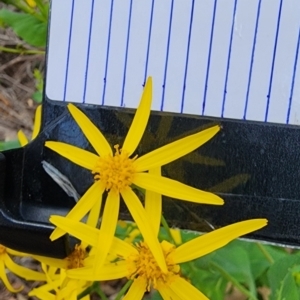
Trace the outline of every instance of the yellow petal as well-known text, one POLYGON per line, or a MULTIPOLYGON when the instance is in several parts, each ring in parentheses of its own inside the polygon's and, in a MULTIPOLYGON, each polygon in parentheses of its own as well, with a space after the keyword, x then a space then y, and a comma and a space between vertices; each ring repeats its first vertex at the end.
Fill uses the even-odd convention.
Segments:
POLYGON ((147 125, 150 114, 152 99, 152 79, 153 78, 149 77, 145 86, 140 103, 126 137, 122 147, 123 150, 127 152, 129 156, 134 152, 140 142, 144 132, 147 125))
POLYGON ((113 155, 112 150, 109 144, 106 139, 101 132, 90 120, 86 115, 75 106, 72 104, 68 104, 68 108, 71 114, 82 131, 88 140, 99 155, 102 156, 113 155))
POLYGON ((203 256, 224 246, 233 240, 241 236, 249 233, 259 229, 267 225, 267 219, 254 219, 235 223, 216 230, 198 237, 182 245, 175 249, 173 253, 171 253, 172 257, 175 263, 181 263, 185 262, 190 261, 203 256))
POLYGON ((63 259, 59 259, 53 258, 42 256, 36 255, 32 255, 32 257, 40 262, 52 267, 61 268, 67 268, 67 261, 63 259))
POLYGON ((174 241, 177 246, 182 244, 182 242, 181 233, 179 229, 170 228, 170 232, 174 241))
POLYGON ((176 199, 184 200, 193 202, 198 203, 202 203, 216 205, 221 205, 225 202, 221 198, 214 194, 200 190, 184 184, 178 181, 173 180, 162 176, 158 176, 147 173, 137 173, 134 177, 133 183, 138 186, 147 190, 151 190, 157 193, 176 199))
POLYGON ((122 257, 125 259, 131 255, 137 255, 138 253, 137 249, 135 248, 130 244, 120 239, 115 237, 112 243, 110 251, 109 251, 113 256, 122 257))
POLYGON ((154 232, 153 227, 149 220, 145 210, 142 205, 139 199, 130 187, 122 191, 121 194, 126 205, 131 215, 138 227, 145 241, 157 262, 158 266, 161 268, 162 272, 167 272, 166 262, 160 245, 157 237, 157 233, 154 232))
MULTIPOLYGON (((44 273, 46 269, 47 274, 46 272, 45 274, 47 275, 45 276, 49 276, 50 280, 47 277, 47 281, 48 281, 55 280, 59 279, 61 276, 61 274, 58 274, 60 268, 61 269, 60 272, 61 273, 63 272, 61 271, 67 267, 61 267, 48 265, 48 272, 47 270, 47 266, 43 263, 40 264, 43 266, 45 266, 43 269, 44 273)), ((66 264, 67 266, 67 263, 66 264)))
POLYGON ((174 291, 167 286, 167 284, 160 284, 157 289, 160 294, 164 300, 182 300, 174 291))
POLYGON ((19 142, 22 147, 28 144, 28 140, 26 136, 25 135, 22 130, 19 130, 17 134, 19 142))
POLYGON ((56 300, 56 296, 51 293, 47 291, 42 290, 39 288, 34 288, 33 290, 28 293, 28 295, 32 297, 33 296, 34 296, 40 299, 47 300, 56 300))
POLYGON ((140 157, 134 161, 134 166, 137 172, 145 171, 156 167, 165 165, 191 152, 199 147, 208 141, 220 130, 220 126, 214 126, 212 127, 197 133, 178 140, 150 152, 140 157))
POLYGON ((50 222, 65 232, 67 232, 71 235, 92 246, 95 246, 97 241, 98 235, 99 230, 95 228, 89 226, 83 223, 73 220, 69 218, 55 215, 50 216, 50 222))
MULTIPOLYGON (((51 281, 43 285, 42 285, 36 289, 33 290, 40 290, 45 292, 47 291, 51 291, 53 290, 58 291, 58 287, 62 284, 61 283, 59 279, 54 280, 56 281, 51 281)), ((32 291, 28 294, 31 295, 32 291)))
MULTIPOLYGON (((86 224, 92 227, 97 227, 97 226, 99 219, 100 209, 101 211, 102 198, 98 200, 97 201, 89 213, 88 218, 86 224)), ((89 245, 88 244, 84 242, 82 242, 82 247, 85 248, 89 245)))
POLYGON ((92 267, 88 267, 73 269, 67 271, 67 274, 69 278, 80 279, 88 281, 102 281, 119 279, 127 276, 128 274, 128 263, 125 261, 118 261, 120 262, 106 264, 101 266, 101 268, 96 270, 95 274, 94 271, 92 267))
POLYGON ((99 269, 103 265, 109 251, 111 247, 115 233, 118 219, 120 200, 120 196, 119 192, 116 192, 112 189, 108 194, 106 201, 102 218, 101 225, 98 236, 96 245, 95 246, 97 254, 94 265, 94 270, 99 269))
MULTIPOLYGON (((71 210, 67 215, 66 218, 68 218, 76 221, 80 221, 91 209, 96 202, 100 199, 102 199, 102 195, 105 189, 105 188, 101 183, 97 181, 92 185, 77 203, 71 210)), ((52 241, 57 239, 66 233, 65 231, 59 228, 57 228, 51 233, 50 238, 52 241)))
POLYGON ((206 300, 210 300, 207 297, 192 285, 184 279, 178 276, 175 276, 177 277, 173 279, 169 285, 169 288, 176 294, 177 294, 180 299, 189 299, 206 300))
POLYGON ((82 149, 75 146, 60 142, 50 141, 45 142, 45 146, 49 148, 64 157, 76 164, 80 166, 89 170, 93 170, 99 158, 96 154, 90 152, 82 149))
POLYGON ((79 289, 80 282, 77 280, 68 280, 66 285, 60 289, 59 293, 57 295, 57 300, 61 300, 65 299, 72 300, 77 300, 77 292, 79 289))
POLYGON ((3 282, 5 286, 10 292, 15 293, 20 292, 23 288, 23 286, 19 287, 21 288, 15 289, 13 287, 8 280, 5 269, 4 263, 1 259, 0 261, 0 278, 3 282))
POLYGON ((92 208, 89 214, 86 224, 92 227, 96 227, 99 220, 99 214, 101 209, 102 199, 103 198, 101 198, 97 200, 95 204, 92 208))
POLYGON ((27 257, 32 255, 27 253, 17 251, 13 249, 9 248, 6 247, 6 252, 7 252, 12 255, 16 256, 20 256, 25 257, 25 256, 27 257))
POLYGON ((140 278, 138 278, 134 280, 125 296, 124 295, 123 300, 137 300, 142 299, 144 294, 146 290, 146 281, 140 278))
POLYGON ((42 106, 40 105, 38 106, 37 107, 35 113, 35 117, 33 130, 32 135, 32 140, 35 139, 38 134, 40 130, 41 124, 41 112, 42 106))
POLYGON ((15 274, 27 280, 44 281, 46 281, 46 277, 45 274, 26 268, 17 264, 10 258, 8 254, 6 254, 5 260, 5 264, 8 269, 15 274))
MULTIPOLYGON (((148 215, 149 219, 149 220, 152 224, 155 234, 158 235, 159 230, 161 221, 162 207, 162 199, 161 194, 151 191, 147 189, 145 192, 145 206, 146 214, 148 215)), ((157 168, 149 170, 149 173, 158 176, 162 175, 161 174, 161 169, 162 168, 158 167, 157 168)))

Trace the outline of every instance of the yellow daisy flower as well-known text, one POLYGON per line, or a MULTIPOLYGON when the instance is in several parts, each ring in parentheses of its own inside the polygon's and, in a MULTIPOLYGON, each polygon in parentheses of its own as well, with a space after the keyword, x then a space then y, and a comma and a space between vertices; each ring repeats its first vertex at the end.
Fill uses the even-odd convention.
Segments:
MULTIPOLYGON (((47 279, 47 283, 31 290, 27 295, 31 297, 34 296, 42 300, 60 300, 64 299, 73 300, 77 300, 77 296, 88 287, 86 280, 67 279, 66 272, 58 268, 54 267, 47 266, 46 264, 42 263, 42 268, 46 275, 47 279)), ((88 295, 80 299, 86 300, 90 300, 90 296, 88 295)))
MULTIPOLYGON (((45 142, 46 146, 75 163, 91 171, 94 176, 95 181, 66 217, 70 219, 80 221, 93 206, 95 202, 101 198, 104 191, 109 191, 103 213, 97 249, 103 254, 97 256, 98 260, 94 265, 99 267, 104 262, 110 247, 115 232, 119 211, 120 197, 121 195, 134 220, 162 269, 166 272, 166 267, 163 257, 163 252, 154 234, 153 229, 148 225, 146 212, 137 196, 131 188, 132 184, 147 190, 158 193, 177 199, 200 203, 223 205, 223 200, 214 194, 202 191, 179 182, 156 174, 147 173, 148 169, 153 169, 169 163, 194 150, 208 141, 221 129, 218 125, 181 139, 150 152, 140 157, 132 156, 142 137, 149 119, 152 99, 152 79, 148 78, 140 103, 121 149, 118 144, 114 146, 115 153, 99 129, 89 120, 87 116, 73 105, 69 103, 68 108, 71 114, 97 153, 97 155, 93 153, 65 143, 51 141, 45 142)), ((65 234, 64 230, 56 228, 49 238, 54 240, 65 234)))
POLYGON ((19 252, 12 249, 8 248, 3 245, 0 245, 0 278, 3 282, 7 289, 11 292, 16 293, 22 290, 23 286, 15 290, 8 280, 6 273, 6 268, 10 270, 13 273, 24 279, 29 280, 40 281, 44 281, 46 280, 46 276, 42 273, 28 269, 15 263, 11 258, 10 255, 19 256, 31 256, 28 254, 19 252))
MULTIPOLYGON (((35 117, 33 130, 31 140, 34 140, 38 134, 40 130, 41 122, 41 111, 42 107, 40 104, 36 109, 35 113, 35 117)), ((19 130, 17 134, 18 135, 18 139, 22 147, 28 144, 29 141, 22 130, 19 130)))
MULTIPOLYGON (((164 261, 167 267, 167 272, 162 271, 147 242, 143 241, 134 245, 114 237, 110 251, 110 255, 119 257, 119 260, 104 264, 101 268, 95 269, 86 267, 67 271, 68 277, 80 280, 89 280, 98 281, 119 279, 125 277, 134 281, 133 282, 123 300, 135 300, 142 299, 144 293, 152 288, 156 289, 164 299, 209 299, 180 275, 180 264, 186 262, 196 259, 214 251, 224 246, 234 239, 259 229, 267 225, 267 219, 253 219, 232 224, 195 238, 177 247, 167 241, 163 241, 159 244, 163 254, 164 261)), ((83 223, 78 222, 59 216, 52 216, 50 220, 52 223, 68 232, 78 238, 93 246, 97 246, 97 242, 100 235, 100 230, 91 227, 83 223)))
MULTIPOLYGON (((67 276, 66 270, 84 267, 92 267, 92 262, 94 258, 93 250, 87 251, 89 245, 82 240, 81 243, 76 245, 74 250, 68 257, 61 259, 34 255, 33 257, 41 263, 48 282, 39 287, 32 290, 29 294, 29 296, 35 296, 44 300, 77 299, 77 296, 84 290, 92 284, 91 281, 71 279, 67 276)), ((98 219, 100 201, 98 201, 89 214, 87 221, 87 226, 94 227, 96 226, 98 219)), ((87 296, 81 299, 87 300, 91 298, 87 296)))

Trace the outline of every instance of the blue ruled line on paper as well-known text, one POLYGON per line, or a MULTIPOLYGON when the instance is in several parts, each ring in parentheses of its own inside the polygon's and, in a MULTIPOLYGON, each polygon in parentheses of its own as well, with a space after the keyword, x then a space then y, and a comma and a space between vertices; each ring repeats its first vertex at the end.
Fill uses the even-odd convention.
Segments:
POLYGON ((87 49, 86 62, 86 68, 84 76, 84 81, 83 98, 83 103, 85 103, 86 93, 87 84, 88 74, 89 63, 90 53, 90 49, 92 30, 93 24, 94 6, 94 0, 92 0, 91 11, 89 28, 88 41, 87 49))
POLYGON ((180 113, 181 112, 182 114, 184 106, 184 101, 186 85, 186 81, 188 68, 189 58, 190 44, 192 28, 193 23, 194 7, 194 0, 192 2, 190 18, 189 30, 188 37, 187 50, 186 57, 186 61, 184 75, 183 89, 182 94, 181 109, 180 113))
POLYGON ((74 0, 72 2, 71 10, 70 21, 69 33, 68 46, 67 53, 66 64, 65 77, 64 92, 63 97, 63 101, 66 101, 66 95, 68 80, 69 63, 70 57, 71 46, 72 34, 73 23, 74 7, 74 0))
POLYGON ((256 44, 256 40, 257 36, 258 28, 260 13, 261 4, 261 0, 259 0, 258 5, 257 13, 256 18, 255 29, 253 43, 251 57, 250 67, 248 80, 246 96, 244 111, 243 119, 246 120, 247 111, 248 105, 249 95, 251 82, 252 76, 252 71, 253 67, 255 50, 256 44))
POLYGON ((148 38, 147 51, 146 55, 145 72, 144 76, 143 87, 144 87, 146 83, 148 70, 149 56, 151 40, 152 27, 153 17, 154 4, 154 0, 152 0, 151 10, 150 17, 149 27, 148 38))
POLYGON ((124 69, 123 76, 123 81, 122 88, 121 99, 120 106, 122 107, 124 104, 124 95, 126 79, 127 64, 128 54, 129 43, 130 35, 131 20, 132 10, 132 0, 130 2, 129 13, 128 24, 127 33, 127 37, 125 53, 124 69))
POLYGON ((152 30, 153 14, 154 9, 154 5, 155 1, 153 0, 152 1, 150 17, 149 27, 148 36, 148 40, 146 56, 145 68, 144 79, 142 86, 144 87, 147 79, 148 66, 149 58, 150 46, 152 30))
POLYGON ((163 111, 164 101, 165 91, 166 85, 166 81, 168 65, 169 52, 171 33, 172 26, 173 8, 174 0, 172 0, 171 3, 170 15, 169 22, 168 38, 167 42, 166 57, 164 75, 164 79, 162 89, 162 95, 161 106, 160 110, 163 111))
POLYGON ((287 124, 289 124, 290 114, 292 103, 294 87, 294 84, 296 75, 297 67, 298 57, 300 41, 300 26, 299 28, 298 39, 297 41, 295 57, 293 71, 291 86, 289 101, 287 114, 286 123, 287 124))
POLYGON ((276 53, 277 47, 278 38, 279 32, 281 15, 282 7, 282 0, 280 0, 280 4, 279 8, 277 24, 275 40, 273 54, 271 70, 269 83, 269 87, 267 97, 267 101, 266 108, 265 117, 264 121, 266 122, 268 118, 268 113, 269 109, 270 101, 272 86, 273 74, 274 70, 276 53))
POLYGON ((226 96, 227 92, 227 86, 229 70, 230 66, 231 52, 232 45, 233 35, 235 20, 236 10, 237 4, 237 0, 235 0, 233 14, 232 18, 232 22, 230 38, 228 54, 226 71, 224 89, 224 91, 222 105, 221 115, 222 119, 224 115, 226 96))
POLYGON ((109 23, 108 34, 107 41, 106 58, 105 69, 103 81, 104 87, 103 85, 102 101, 102 105, 104 105, 105 94, 106 90, 106 83, 108 67, 109 55, 110 46, 111 30, 112 24, 113 10, 113 6, 114 0, 111 0, 110 15, 109 23))
POLYGON ((202 114, 203 116, 205 111, 206 99, 207 91, 209 75, 210 67, 210 63, 212 47, 214 31, 215 17, 216 16, 217 0, 214 1, 214 6, 212 20, 211 31, 209 47, 208 57, 207 62, 206 77, 205 82, 203 99, 202 106, 202 114))

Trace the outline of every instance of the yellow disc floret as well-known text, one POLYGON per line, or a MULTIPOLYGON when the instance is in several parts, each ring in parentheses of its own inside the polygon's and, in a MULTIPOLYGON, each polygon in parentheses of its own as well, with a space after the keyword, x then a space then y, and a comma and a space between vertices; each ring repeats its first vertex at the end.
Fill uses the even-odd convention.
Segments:
POLYGON ((87 256, 86 250, 80 245, 76 244, 74 250, 66 259, 68 263, 67 265, 67 269, 74 269, 82 267, 84 267, 84 260, 87 256))
POLYGON ((131 159, 125 152, 119 149, 119 145, 115 145, 114 147, 116 151, 115 155, 113 156, 100 157, 95 167, 92 172, 95 180, 100 180, 104 184, 107 191, 113 189, 118 192, 127 187, 131 185, 135 171, 133 166, 133 162, 136 157, 131 159))
POLYGON ((129 267, 129 279, 143 279, 146 283, 146 287, 147 291, 150 291, 151 287, 157 289, 160 284, 170 283, 170 280, 174 279, 174 276, 179 276, 180 266, 174 263, 172 259, 170 259, 169 254, 176 248, 167 242, 162 242, 161 244, 165 258, 168 270, 168 273, 163 273, 158 265, 149 248, 146 243, 142 242, 135 245, 139 253, 131 255, 127 259, 129 267))

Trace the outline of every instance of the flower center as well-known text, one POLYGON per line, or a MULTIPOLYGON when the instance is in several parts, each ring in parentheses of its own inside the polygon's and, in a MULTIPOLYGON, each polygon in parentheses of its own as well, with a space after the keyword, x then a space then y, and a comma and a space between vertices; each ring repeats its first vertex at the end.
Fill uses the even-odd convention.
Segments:
POLYGON ((107 191, 113 189, 118 192, 132 184, 133 178, 135 171, 133 166, 133 162, 136 157, 132 159, 129 158, 126 152, 119 150, 119 145, 115 145, 114 147, 116 151, 114 156, 100 157, 95 167, 92 172, 95 180, 100 180, 104 184, 107 191))
POLYGON ((169 254, 175 249, 173 244, 171 248, 169 242, 166 248, 163 241, 161 244, 165 258, 168 271, 167 273, 163 273, 159 267, 149 248, 145 242, 141 242, 136 245, 136 247, 139 252, 139 254, 132 255, 127 258, 129 265, 129 274, 128 278, 131 279, 143 278, 146 282, 146 288, 148 292, 152 288, 150 287, 157 288, 159 284, 164 283, 162 284, 168 283, 171 278, 179 274, 180 270, 180 266, 175 264, 169 257, 169 254))
POLYGON ((0 255, 3 254, 7 253, 6 252, 6 247, 0 244, 0 255))
POLYGON ((80 245, 76 244, 75 247, 74 251, 66 258, 67 262, 68 262, 67 269, 74 269, 82 267, 84 267, 84 259, 86 258, 87 254, 85 248, 84 248, 80 245))

